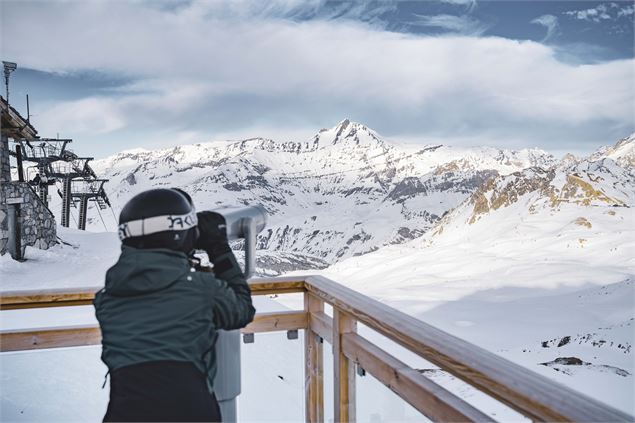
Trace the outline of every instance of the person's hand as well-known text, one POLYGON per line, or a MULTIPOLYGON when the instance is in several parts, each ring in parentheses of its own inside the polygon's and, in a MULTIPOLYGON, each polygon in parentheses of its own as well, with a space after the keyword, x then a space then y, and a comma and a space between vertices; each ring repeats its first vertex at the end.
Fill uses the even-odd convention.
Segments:
POLYGON ((200 234, 195 247, 207 251, 211 259, 218 255, 231 250, 228 243, 225 218, 221 214, 210 211, 197 212, 198 226, 200 234))

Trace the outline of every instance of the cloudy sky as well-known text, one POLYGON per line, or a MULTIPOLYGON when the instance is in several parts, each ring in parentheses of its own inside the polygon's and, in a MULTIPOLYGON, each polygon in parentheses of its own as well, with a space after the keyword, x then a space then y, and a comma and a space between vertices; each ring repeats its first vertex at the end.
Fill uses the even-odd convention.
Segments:
POLYGON ((174 0, 152 1, 1 1, 1 59, 17 62, 19 68, 11 77, 11 103, 26 115, 25 94, 30 95, 32 120, 42 136, 75 138, 76 151, 98 157, 134 147, 157 148, 179 144, 257 136, 304 141, 322 127, 330 127, 346 117, 363 123, 390 139, 407 142, 502 146, 510 148, 539 147, 558 153, 565 151, 584 153, 635 132, 634 6, 634 1, 482 1, 476 0, 339 2, 306 0, 203 2, 174 0))

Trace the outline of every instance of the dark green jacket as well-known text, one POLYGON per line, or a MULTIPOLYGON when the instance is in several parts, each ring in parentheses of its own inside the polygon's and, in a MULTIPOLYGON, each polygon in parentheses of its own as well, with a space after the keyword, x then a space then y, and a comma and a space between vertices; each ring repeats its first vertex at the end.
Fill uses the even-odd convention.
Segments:
POLYGON ((250 290, 233 254, 229 252, 214 259, 217 274, 198 272, 191 268, 187 256, 183 253, 165 249, 146 250, 123 246, 119 260, 106 274, 105 287, 96 294, 94 304, 102 333, 102 359, 111 371, 121 367, 149 361, 168 360, 192 362, 203 372, 207 372, 210 385, 215 373, 214 345, 217 329, 236 329, 244 327, 253 320, 255 310, 252 304, 250 290))

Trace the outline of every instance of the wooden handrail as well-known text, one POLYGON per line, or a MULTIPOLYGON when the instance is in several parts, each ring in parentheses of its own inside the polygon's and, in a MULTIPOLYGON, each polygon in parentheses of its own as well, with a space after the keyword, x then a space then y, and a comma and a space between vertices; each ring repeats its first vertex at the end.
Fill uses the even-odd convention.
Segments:
MULTIPOLYGON (((80 346, 101 344, 101 332, 99 326, 94 324, 57 327, 52 327, 6 330, 0 332, 0 352, 4 352, 80 346)), ((250 324, 241 330, 242 333, 259 333, 290 330, 299 330, 307 328, 307 313, 300 311, 283 311, 277 312, 258 313, 250 324)))
MULTIPOLYGON (((323 422, 322 339, 334 345, 335 414, 337 422, 354 418, 354 375, 351 371, 357 363, 421 412, 434 420, 457 419, 475 421, 490 420, 486 416, 354 332, 356 322, 360 322, 532 419, 542 421, 633 421, 633 417, 476 346, 446 333, 408 315, 321 276, 252 279, 249 283, 254 295, 262 295, 305 292, 305 310, 257 314, 254 322, 242 331, 248 333, 282 330, 305 329, 305 369, 307 381, 306 417, 309 422, 323 422), (325 302, 332 305, 337 324, 323 312, 325 302)), ((5 351, 11 345, 15 349, 48 348, 56 346, 87 345, 101 342, 99 329, 94 326, 4 331, 0 332, 0 350, 5 351), (75 336, 75 340, 69 340, 66 335, 75 336)), ((96 287, 57 290, 4 292, 0 294, 0 306, 2 310, 91 304, 96 287)))
POLYGON ((65 306, 87 305, 91 304, 95 294, 100 288, 98 287, 79 287, 73 288, 38 290, 4 291, 0 297, 0 309, 7 310, 30 308, 52 307, 65 306))
MULTIPOLYGON (((342 350, 344 355, 373 376, 406 401, 433 421, 470 421, 477 422, 492 421, 489 417, 446 390, 417 371, 386 352, 356 333, 348 333, 342 336, 342 350)), ((317 335, 330 342, 333 336, 332 319, 321 311, 315 312, 309 311, 309 326, 317 335)), ((306 297, 314 297, 309 293, 306 297)))
POLYGON ((78 325, 49 328, 34 328, 18 330, 8 330, 0 332, 0 352, 20 351, 27 350, 94 345, 101 343, 101 332, 99 326, 92 324, 87 325, 78 325))
POLYGON ((475 408, 409 366, 379 348, 358 334, 350 333, 342 336, 342 347, 344 354, 400 396, 433 421, 471 422, 488 422, 493 421, 490 417, 475 408))
MULTIPOLYGON (((95 294, 102 287, 78 287, 72 288, 34 290, 6 291, 2 292, 0 296, 0 310, 8 310, 29 308, 62 307, 82 305, 91 305, 95 294)), ((249 283, 252 295, 264 295, 277 294, 300 293, 305 291, 304 281, 303 278, 260 278, 256 279, 251 279, 249 283)))
POLYGON ((534 420, 545 421, 589 421, 602 422, 633 421, 633 417, 596 400, 476 346, 440 330, 424 322, 321 276, 310 276, 305 279, 306 290, 339 310, 349 314, 362 323, 440 367, 534 420))

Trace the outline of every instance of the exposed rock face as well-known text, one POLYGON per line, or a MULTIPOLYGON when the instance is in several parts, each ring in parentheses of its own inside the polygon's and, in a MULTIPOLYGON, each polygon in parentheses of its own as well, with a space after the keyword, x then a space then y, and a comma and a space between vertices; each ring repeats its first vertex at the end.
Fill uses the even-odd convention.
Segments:
POLYGON ((576 224, 580 226, 586 227, 590 229, 592 228, 592 224, 585 218, 583 217, 579 217, 573 222, 576 224))
MULTIPOLYGON (((517 202, 523 196, 533 193, 535 198, 529 206, 530 213, 535 209, 537 200, 545 199, 551 208, 556 209, 563 203, 578 204, 583 206, 606 205, 616 207, 631 207, 635 199, 635 173, 632 168, 621 166, 611 159, 593 154, 589 159, 573 162, 567 161, 558 166, 549 169, 531 168, 505 176, 490 179, 479 187, 469 200, 474 209, 468 223, 474 223, 482 215, 517 202), (597 160, 593 161, 594 156, 597 160)), ((574 223, 591 228, 591 224, 582 216, 574 223)))
POLYGON ((408 177, 397 183, 387 197, 388 199, 395 200, 400 203, 404 202, 406 199, 414 197, 420 194, 424 194, 427 192, 426 188, 419 178, 413 177, 408 177))
POLYGON ((397 232, 397 234, 393 240, 391 240, 391 244, 398 244, 420 237, 424 232, 420 230, 415 229, 413 230, 407 227, 401 227, 397 232))
POLYGON ((540 363, 541 365, 552 368, 556 371, 570 375, 574 375, 576 367, 583 367, 590 370, 603 373, 612 373, 622 377, 627 377, 631 375, 629 371, 615 366, 603 364, 595 364, 590 362, 586 362, 577 357, 558 357, 552 361, 540 363))
MULTIPOLYGON (((597 231, 593 217, 598 213, 610 216, 619 216, 615 208, 635 208, 635 168, 631 166, 628 161, 622 160, 623 166, 616 162, 630 151, 629 147, 635 143, 635 137, 630 137, 617 143, 615 147, 608 147, 600 149, 603 154, 595 153, 584 159, 574 159, 565 157, 560 163, 545 168, 536 166, 506 175, 492 176, 479 186, 466 201, 444 215, 431 231, 431 236, 424 239, 424 244, 428 245, 457 232, 465 229, 465 224, 473 225, 485 218, 490 222, 508 218, 514 221, 521 219, 532 220, 542 214, 547 220, 566 209, 563 225, 573 225, 590 230, 597 231), (508 216, 495 218, 494 216, 508 216)), ((584 236, 575 239, 577 247, 586 248, 590 240, 584 236)))
POLYGON ((471 197, 470 202, 474 207, 473 214, 469 221, 470 225, 478 220, 479 216, 509 205, 516 202, 522 196, 531 192, 538 191, 541 195, 552 196, 553 190, 550 184, 553 180, 556 172, 552 169, 548 170, 537 168, 532 168, 521 172, 517 172, 509 176, 497 178, 493 177, 486 181, 471 197))
POLYGON ((610 198, 604 193, 601 190, 594 188, 593 184, 584 180, 583 177, 578 174, 567 174, 566 184, 561 188, 561 194, 554 202, 556 203, 561 201, 574 202, 578 202, 586 206, 590 205, 593 200, 611 204, 622 205, 624 204, 619 200, 610 198))
POLYGON ((130 185, 135 185, 136 183, 136 179, 134 174, 132 173, 130 173, 124 180, 130 185))

